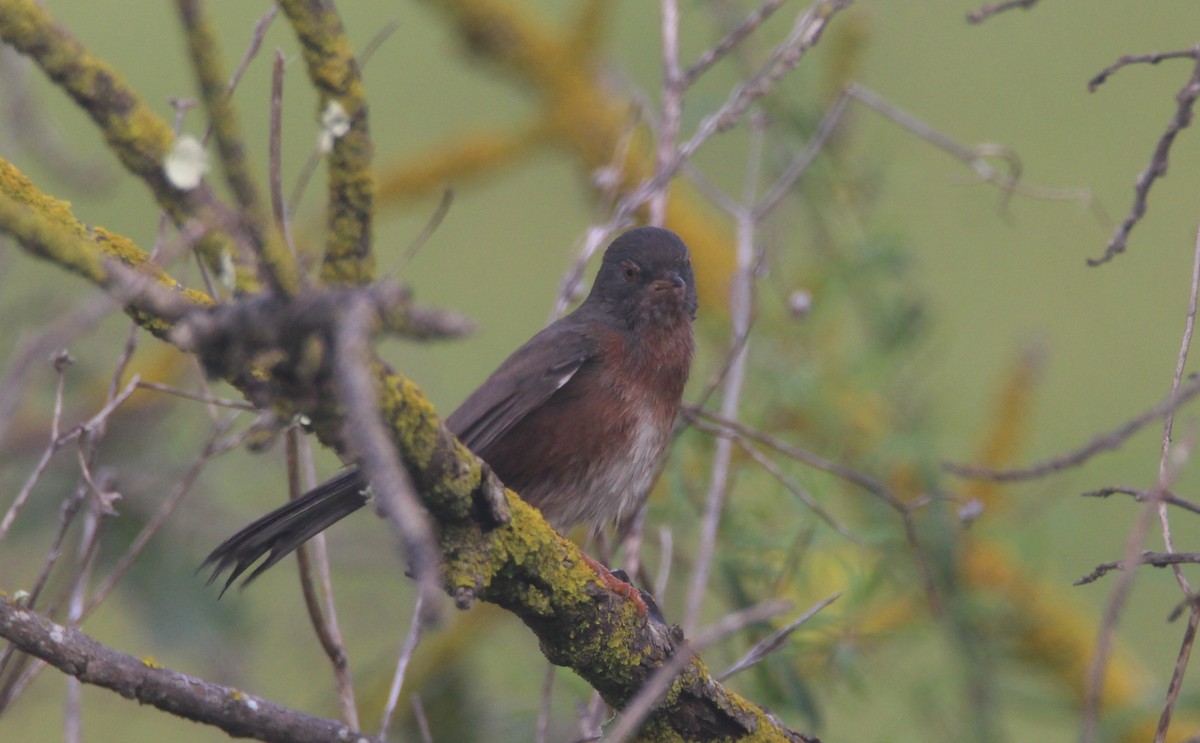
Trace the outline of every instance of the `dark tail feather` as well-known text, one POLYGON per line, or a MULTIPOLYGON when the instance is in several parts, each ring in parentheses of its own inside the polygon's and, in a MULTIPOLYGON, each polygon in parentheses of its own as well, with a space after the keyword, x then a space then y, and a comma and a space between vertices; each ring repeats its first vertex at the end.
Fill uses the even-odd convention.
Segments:
POLYGON ((365 484, 358 469, 351 469, 313 489, 301 497, 282 506, 255 521, 228 538, 211 553, 200 566, 201 570, 210 565, 215 566, 207 584, 212 583, 224 570, 233 569, 222 588, 222 595, 238 577, 263 556, 267 555, 266 560, 251 572, 242 585, 246 585, 312 537, 367 504, 365 484))

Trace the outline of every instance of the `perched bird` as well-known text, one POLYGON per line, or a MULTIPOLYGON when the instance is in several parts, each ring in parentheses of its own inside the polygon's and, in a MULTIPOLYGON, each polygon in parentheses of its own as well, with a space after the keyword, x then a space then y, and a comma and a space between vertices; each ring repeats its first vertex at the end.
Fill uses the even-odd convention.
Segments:
MULTIPOLYGON (((589 295, 577 309, 543 329, 508 357, 445 421, 446 427, 490 466, 501 481, 540 511, 554 528, 562 532, 582 523, 595 531, 632 513, 643 501, 666 451, 693 356, 693 322, 698 304, 688 249, 678 236, 663 228, 643 227, 623 233, 608 247, 589 295)), ((365 477, 354 467, 245 527, 217 547, 204 562, 215 566, 211 580, 231 568, 226 588, 263 555, 268 558, 247 577, 247 583, 313 536, 368 503, 365 477)), ((597 564, 593 564, 607 583, 613 578, 597 564)))

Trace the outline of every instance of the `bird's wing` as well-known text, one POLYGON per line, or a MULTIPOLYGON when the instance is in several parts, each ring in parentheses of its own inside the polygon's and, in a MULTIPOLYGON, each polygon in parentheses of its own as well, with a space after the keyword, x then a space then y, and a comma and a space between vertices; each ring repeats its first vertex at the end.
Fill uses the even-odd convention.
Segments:
POLYGON ((476 453, 482 451, 543 403, 557 390, 566 384, 587 360, 595 354, 596 343, 588 334, 581 332, 569 318, 564 318, 543 330, 509 356, 483 384, 460 405, 445 421, 447 428, 458 437, 463 444, 476 453))

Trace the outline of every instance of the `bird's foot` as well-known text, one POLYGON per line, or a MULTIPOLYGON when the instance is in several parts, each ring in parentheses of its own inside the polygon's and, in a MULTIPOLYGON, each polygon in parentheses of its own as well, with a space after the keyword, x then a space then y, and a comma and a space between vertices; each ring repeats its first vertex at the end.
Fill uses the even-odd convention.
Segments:
POLYGON ((665 624, 661 613, 652 596, 636 587, 629 579, 623 570, 613 571, 585 553, 581 553, 586 564, 596 572, 602 585, 614 593, 632 602, 637 610, 640 617, 648 616, 665 624))

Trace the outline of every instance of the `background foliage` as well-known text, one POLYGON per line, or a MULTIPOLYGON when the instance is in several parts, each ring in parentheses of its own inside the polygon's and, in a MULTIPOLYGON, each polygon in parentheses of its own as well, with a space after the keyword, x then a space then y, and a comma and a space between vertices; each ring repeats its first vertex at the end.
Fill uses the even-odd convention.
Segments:
MULTIPOLYGON (((1019 156, 1023 183, 1091 191, 1092 201, 1027 198, 975 183, 968 168, 863 107, 854 107, 821 158, 762 236, 770 261, 760 292, 743 418, 754 426, 876 478, 907 500, 928 499, 917 524, 939 599, 937 614, 897 514, 861 489, 792 462, 781 465, 853 538, 837 533, 745 454, 739 456, 704 618, 774 596, 792 599, 799 610, 836 591, 843 595, 769 661, 730 684, 824 740, 1067 740, 1078 734, 1085 666, 1112 582, 1070 587, 1098 563, 1119 559, 1138 506, 1127 499, 1085 500, 1078 493, 1114 483, 1148 489, 1156 481, 1160 432, 1154 426, 1080 470, 997 489, 946 475, 942 461, 1014 466, 1070 450, 1158 402, 1168 391, 1184 319, 1195 230, 1196 143, 1184 132, 1125 256, 1088 268, 1129 206, 1132 185, 1172 115, 1189 62, 1130 68, 1089 95, 1086 81, 1123 54, 1186 48, 1195 43, 1190 2, 1043 4, 974 26, 963 20, 975 4, 946 0, 916 4, 879 0, 855 4, 764 107, 774 126, 767 170, 805 142, 842 84, 860 82, 959 143, 999 142, 1019 156), (984 510, 967 529, 958 518, 974 498, 984 510), (812 309, 797 319, 790 303, 806 295, 812 309)), ((379 179, 408 178, 382 199, 375 232, 381 273, 393 272, 424 301, 476 317, 480 331, 464 342, 432 346, 389 341, 383 352, 447 412, 506 354, 546 320, 571 251, 598 211, 588 181, 594 168, 578 145, 543 135, 512 144, 538 120, 545 98, 470 49, 440 3, 344 3, 343 18, 359 50, 390 21, 397 25, 364 68, 379 179), (433 212, 443 181, 420 173, 460 144, 511 143, 484 171, 454 178, 456 202, 432 238, 410 261, 400 256, 433 212)), ((84 627, 107 644, 319 714, 337 715, 331 680, 287 569, 219 602, 192 571, 220 538, 284 498, 282 455, 278 447, 262 455, 240 451, 218 459, 115 595, 84 627)), ((478 607, 425 634, 406 683, 422 696, 435 740, 530 740, 541 702, 545 664, 525 627, 489 607, 478 607)), ((12 103, 22 73, 45 117, 32 128, 65 141, 67 173, 30 148, 18 126, 0 126, 0 151, 47 191, 70 200, 78 217, 153 245, 158 217, 143 188, 118 171, 93 127, 37 73, 8 60, 4 101, 12 103)), ((373 727, 411 611, 412 592, 381 524, 358 518, 330 534, 338 599, 367 727, 373 727)), ((113 423, 102 457, 122 473, 121 518, 111 520, 100 564, 114 560, 201 446, 193 406, 144 392, 113 423)), ((1122 618, 1101 733, 1104 740, 1144 740, 1158 716, 1184 628, 1165 621, 1180 595, 1169 571, 1140 573, 1122 618)), ((168 98, 194 95, 174 8, 155 2, 55 2, 50 10, 169 120, 168 98)), ((685 432, 650 505, 646 560, 657 570, 662 527, 671 530, 673 578, 661 602, 668 619, 680 619, 713 440, 699 430, 685 432)), ((80 284, 6 246, 0 254, 0 351, 11 362, 25 341, 80 300, 80 284)), ((626 2, 595 28, 613 100, 659 94, 658 16, 649 4, 626 2)), ((0 550, 0 588, 26 586, 42 562, 61 493, 75 485, 70 462, 53 467, 20 524, 0 550)), ((98 740, 216 740, 215 734, 85 688, 85 728, 98 740)), ((0 458, 0 494, 16 491, 43 447, 55 382, 48 368, 27 386, 0 458)), ((299 171, 316 137, 315 106, 290 30, 276 22, 263 45, 290 55, 285 92, 285 181, 299 171)), ((115 315, 69 346, 78 363, 67 375, 67 418, 91 414, 128 325, 115 315)), ((57 739, 62 679, 45 673, 0 722, 13 739, 57 739)), ((702 299, 702 354, 688 398, 696 401, 722 360, 728 332, 724 298, 713 281, 702 299)), ((750 6, 684 2, 683 59, 693 59, 750 6)), ((718 185, 738 194, 750 139, 743 126, 712 141, 695 162, 718 185)), ((251 66, 236 95, 247 139, 265 151, 269 62, 265 53, 251 66)), ((265 4, 213 4, 228 69, 233 69, 265 4)), ((738 61, 730 59, 688 94, 685 132, 740 79, 738 61)), ((137 373, 182 384, 197 374, 177 353, 146 340, 134 360, 137 373)), ((561 671, 556 678, 552 740, 567 739, 587 685, 561 671)), ((575 20, 576 4, 513 2, 533 24, 558 35, 575 20)), ((313 185, 295 224, 314 248, 320 244, 320 187, 313 185)), ((765 630, 740 634, 704 654, 715 669, 735 660, 765 630)), ((1185 683, 1173 740, 1200 733, 1195 689, 1185 683)), ((1184 513, 1175 516, 1177 550, 1195 549, 1184 513)), ((1186 463, 1173 490, 1185 497, 1196 478, 1186 463)), ((1184 409, 1178 438, 1191 441, 1194 414, 1184 409)), ((771 41, 786 33, 786 18, 762 29, 771 41)), ((183 129, 199 134, 204 122, 193 110, 183 129)), ((697 255, 719 276, 720 253, 697 255)))

